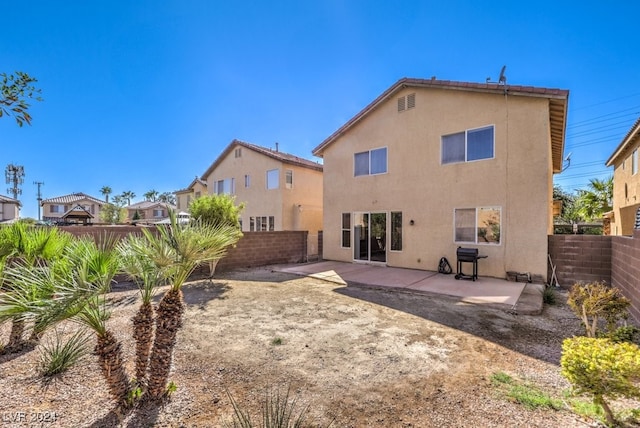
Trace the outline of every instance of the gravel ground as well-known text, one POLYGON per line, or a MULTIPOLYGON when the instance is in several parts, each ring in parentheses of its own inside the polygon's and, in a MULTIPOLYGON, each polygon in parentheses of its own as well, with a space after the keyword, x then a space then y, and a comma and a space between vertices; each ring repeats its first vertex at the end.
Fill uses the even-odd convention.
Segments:
MULTIPOLYGON (((307 419, 311 426, 362 427, 583 427, 590 425, 567 410, 528 410, 507 398, 491 382, 492 373, 502 372, 535 385, 558 397, 569 387, 559 373, 560 344, 565 337, 581 333, 580 323, 565 305, 566 295, 559 293, 557 306, 547 306, 541 316, 515 315, 441 296, 431 296, 356 287, 344 287, 310 278, 300 278, 262 268, 222 274, 212 281, 195 281, 183 288, 187 309, 175 352, 172 379, 179 389, 162 405, 141 405, 126 414, 118 415, 107 393, 94 355, 89 355, 63 376, 47 381, 38 374, 39 349, 0 357, 0 426, 85 427, 221 427, 230 422, 233 411, 227 392, 247 411, 257 416, 266 391, 288 393, 298 409, 308 406, 307 419), (28 424, 30 418, 47 419, 38 424, 28 424), (15 421, 25 415, 26 421, 15 421)), ((138 305, 137 291, 128 284, 120 284, 109 296, 114 305, 109 327, 122 342, 129 372, 133 373, 133 347, 130 321, 138 305)), ((71 334, 78 326, 70 322, 58 327, 60 334, 71 334)), ((8 326, 0 326, 0 338, 6 342, 8 326)), ((49 331, 45 341, 55 334, 49 331)))

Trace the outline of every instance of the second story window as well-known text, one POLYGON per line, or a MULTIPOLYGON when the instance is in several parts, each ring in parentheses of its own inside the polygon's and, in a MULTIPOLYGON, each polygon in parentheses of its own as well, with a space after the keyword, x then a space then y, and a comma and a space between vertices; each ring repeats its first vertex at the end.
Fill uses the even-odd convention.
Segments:
POLYGON ((235 178, 227 178, 227 179, 215 181, 214 184, 214 194, 235 194, 235 178))
POLYGON ((274 170, 269 170, 266 175, 267 181, 267 189, 271 190, 272 189, 278 189, 279 187, 279 170, 277 169, 272 169, 274 170))
POLYGON ((631 163, 632 175, 633 175, 637 174, 638 170, 638 149, 637 149, 633 151, 631 159, 631 163))
POLYGON ((441 137, 442 157, 442 164, 466 162, 485 159, 490 159, 494 157, 494 125, 468 130, 453 134, 445 135, 441 137))
POLYGON ((387 172, 387 147, 383 148, 375 149, 369 151, 357 153, 354 154, 354 176, 371 175, 382 174, 387 172))
POLYGON ((244 184, 245 188, 249 188, 250 186, 250 175, 245 175, 244 178, 244 184))
POLYGON ((291 189, 293 186, 293 171, 291 170, 286 170, 285 173, 285 185, 287 189, 291 189))

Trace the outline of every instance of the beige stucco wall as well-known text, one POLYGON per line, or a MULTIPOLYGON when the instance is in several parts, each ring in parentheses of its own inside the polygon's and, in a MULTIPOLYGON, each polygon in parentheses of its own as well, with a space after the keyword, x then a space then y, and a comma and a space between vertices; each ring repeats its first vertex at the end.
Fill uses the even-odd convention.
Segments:
POLYGON ((207 194, 207 187, 200 183, 201 182, 196 181, 190 188, 184 191, 175 192, 177 207, 178 210, 181 211, 189 212, 189 206, 192 201, 196 199, 198 192, 202 196, 207 194))
POLYGON ((328 147, 324 153, 324 259, 353 261, 353 248, 341 249, 341 213, 403 211, 403 250, 399 252, 387 251, 387 265, 436 271, 440 257, 447 257, 455 269, 456 249, 459 245, 476 248, 489 258, 480 261, 480 275, 504 277, 506 271, 528 272, 546 277, 547 251, 547 234, 552 230, 551 215, 551 160, 548 100, 539 98, 495 95, 453 90, 408 88, 398 92, 328 147), (495 125, 495 158, 472 162, 441 165, 441 136, 487 125, 495 125), (454 242, 454 208, 501 207, 501 245, 459 244, 454 242), (381 147, 388 147, 388 173, 380 175, 354 177, 354 153, 381 147), (416 92, 416 107, 402 112, 397 111, 397 97, 416 92))
POLYGON ((12 203, 0 202, 0 221, 4 221, 19 218, 19 207, 17 203, 12 203))
POLYGON ((95 202, 87 199, 82 199, 74 202, 62 204, 44 203, 41 209, 41 216, 44 218, 62 218, 65 212, 79 204, 84 207, 92 214, 93 218, 88 221, 94 223, 101 222, 100 218, 101 206, 95 202), (63 212, 58 212, 54 213, 50 212, 50 207, 53 205, 65 205, 63 212))
POLYGON ((209 191, 213 194, 215 181, 231 178, 235 178, 235 189, 236 203, 245 203, 245 208, 241 214, 243 231, 249 231, 250 225, 250 217, 267 216, 274 216, 276 231, 287 230, 303 230, 318 231, 322 226, 322 172, 285 163, 241 146, 241 157, 235 157, 235 151, 231 150, 206 179, 209 191), (267 170, 279 169, 279 184, 278 189, 267 189, 267 170), (285 187, 285 173, 287 169, 293 170, 293 185, 291 189, 285 187), (250 176, 250 187, 245 187, 245 174, 250 176), (297 209, 300 204, 301 210, 297 209))
POLYGON ((614 171, 613 180, 614 184, 613 191, 613 204, 614 218, 611 224, 611 234, 616 235, 632 235, 635 222, 636 209, 640 206, 640 173, 632 174, 632 162, 631 157, 634 150, 640 149, 640 140, 637 140, 634 144, 627 147, 614 166, 614 171))

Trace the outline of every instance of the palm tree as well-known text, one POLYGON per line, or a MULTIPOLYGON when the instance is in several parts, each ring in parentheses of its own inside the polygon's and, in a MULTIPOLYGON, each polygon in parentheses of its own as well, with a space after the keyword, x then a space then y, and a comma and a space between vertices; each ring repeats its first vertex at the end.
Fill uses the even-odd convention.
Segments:
POLYGON ((138 311, 132 320, 133 324, 133 335, 136 345, 136 362, 135 377, 139 385, 145 385, 149 357, 153 341, 154 327, 154 310, 152 304, 152 299, 157 287, 164 284, 167 273, 167 268, 171 265, 173 258, 171 248, 162 241, 156 241, 161 247, 150 253, 146 238, 135 235, 129 235, 126 240, 121 241, 118 246, 121 257, 123 269, 138 285, 142 302, 138 311))
POLYGON ((158 201, 174 205, 176 204, 176 199, 174 194, 169 192, 162 192, 157 198, 158 201))
POLYGON ((591 179, 588 190, 579 190, 577 199, 578 211, 581 216, 588 220, 602 219, 603 214, 612 210, 613 188, 613 177, 611 176, 605 180, 591 179))
POLYGON ((155 236, 146 229, 142 229, 155 265, 161 265, 166 256, 165 248, 170 247, 171 262, 168 268, 168 278, 171 286, 159 303, 156 313, 156 328, 154 341, 149 363, 148 392, 152 399, 159 399, 165 394, 175 345, 177 332, 181 326, 184 306, 182 287, 197 266, 212 260, 217 260, 223 257, 228 247, 236 243, 242 234, 237 228, 227 225, 211 226, 198 221, 183 225, 178 224, 174 213, 170 213, 170 225, 158 229, 159 235, 155 236))
POLYGON ((106 306, 104 294, 109 291, 115 275, 118 271, 120 266, 120 254, 115 247, 115 240, 111 237, 105 236, 96 243, 90 239, 77 239, 69 252, 68 257, 73 268, 66 271, 65 275, 59 275, 56 293, 56 306, 64 308, 64 313, 95 332, 97 339, 95 353, 98 357, 102 373, 107 384, 112 397, 121 406, 125 407, 129 405, 132 388, 125 367, 121 343, 107 327, 106 322, 111 315, 106 306))
POLYGON ((155 202, 159 194, 159 192, 153 189, 149 191, 145 193, 144 193, 143 197, 144 197, 146 201, 151 201, 155 202))
POLYGON ((112 192, 112 191, 111 187, 107 186, 103 186, 100 190, 100 192, 105 198, 106 203, 109 203, 109 196, 112 192))
MULTIPOLYGON (((43 299, 47 298, 52 291, 46 287, 36 283, 26 289, 13 281, 17 277, 10 275, 11 269, 15 267, 20 267, 24 269, 35 269, 46 265, 61 257, 63 250, 71 239, 71 236, 54 228, 42 228, 29 226, 21 221, 0 229, 0 257, 7 268, 3 273, 4 280, 2 288, 5 292, 2 296, 5 302, 4 311, 0 316, 3 320, 11 319, 12 325, 8 343, 4 350, 6 352, 11 352, 21 349, 25 343, 22 336, 26 326, 25 322, 29 318, 32 305, 43 299), (7 300, 14 303, 6 305, 7 300), (22 292, 22 296, 16 297, 22 292)), ((34 343, 38 341, 41 333, 49 326, 34 318, 34 326, 30 339, 34 343)))
POLYGON ((127 205, 131 205, 131 200, 136 197, 136 194, 132 191, 125 191, 120 195, 121 197, 121 198, 126 200, 127 201, 127 205))

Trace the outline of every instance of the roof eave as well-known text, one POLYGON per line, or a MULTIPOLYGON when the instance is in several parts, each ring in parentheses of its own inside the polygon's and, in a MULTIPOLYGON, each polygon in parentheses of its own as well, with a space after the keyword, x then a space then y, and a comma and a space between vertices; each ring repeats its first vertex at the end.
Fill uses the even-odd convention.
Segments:
POLYGON ((635 139, 639 137, 640 131, 640 118, 638 118, 621 142, 606 162, 605 165, 609 167, 615 164, 619 157, 624 153, 628 146, 632 144, 635 139))

